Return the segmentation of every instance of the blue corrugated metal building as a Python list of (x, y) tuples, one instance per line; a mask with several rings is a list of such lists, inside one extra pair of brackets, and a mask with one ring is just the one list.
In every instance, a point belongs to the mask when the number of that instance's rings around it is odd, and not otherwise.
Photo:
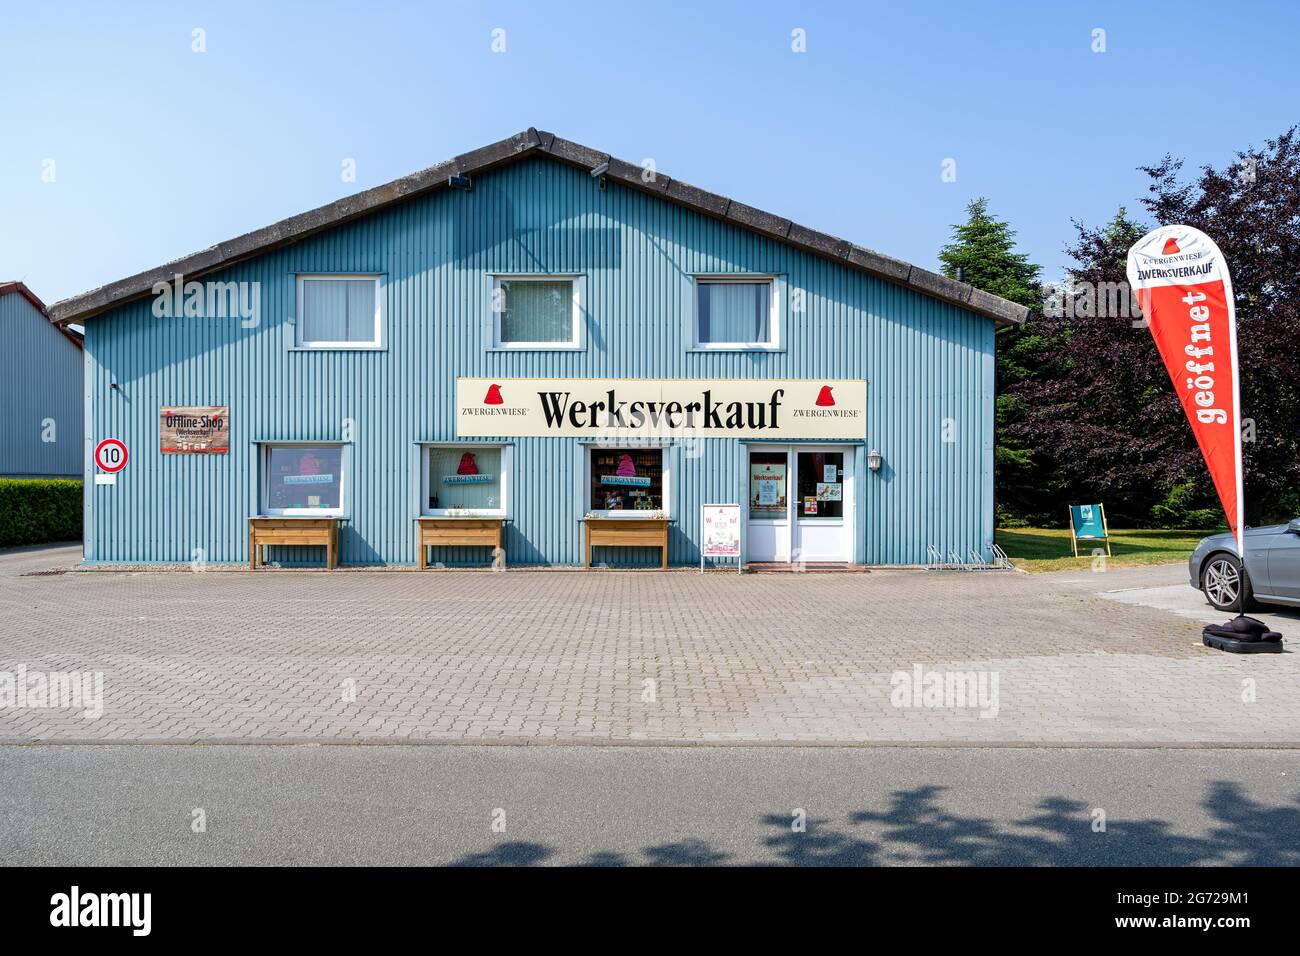
[(4, 338), (4, 349), (0, 353), (0, 477), (81, 477), (83, 470), (83, 406), (81, 334), (52, 323), (41, 300), (21, 281), (0, 282), (0, 329)]
[[(674, 564), (699, 561), (701, 504), (740, 503), (747, 560), (901, 564), (925, 562), (928, 547), (985, 553), (993, 531), (994, 332), (997, 325), (1024, 321), (1025, 309), (954, 281), (532, 128), (497, 144), (55, 305), (55, 320), (85, 325), (86, 560), (91, 563), (247, 562), (250, 516), (337, 517), (344, 564), (415, 564), (417, 519), (503, 517), (507, 564), (581, 564), (584, 518), (670, 518), (669, 551)], [(106, 438), (123, 442), (128, 462), (109, 479), (89, 449)], [(595, 557), (612, 565), (656, 560), (648, 551), (607, 549)], [(446, 563), (483, 562), (479, 550), (452, 547), (438, 557)], [(309, 549), (283, 548), (278, 561), (317, 561)]]

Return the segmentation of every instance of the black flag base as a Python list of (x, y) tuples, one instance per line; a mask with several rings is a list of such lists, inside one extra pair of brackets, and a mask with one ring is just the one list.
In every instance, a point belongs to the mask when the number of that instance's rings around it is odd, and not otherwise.
[(1223, 625), (1207, 625), (1203, 631), (1203, 642), (1206, 646), (1232, 653), (1283, 653), (1282, 635), (1278, 632), (1270, 630), (1267, 623), (1240, 613), (1239, 615)]

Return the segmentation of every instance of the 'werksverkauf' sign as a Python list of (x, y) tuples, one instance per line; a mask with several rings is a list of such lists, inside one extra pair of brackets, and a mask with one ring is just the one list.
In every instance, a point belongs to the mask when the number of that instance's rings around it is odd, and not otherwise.
[(517, 436), (522, 437), (654, 438), (691, 437), (862, 440), (866, 433), (866, 381), (857, 380), (554, 379), (457, 379), (457, 434), (461, 437)]
[(229, 452), (229, 406), (178, 407), (165, 406), (160, 409), (160, 451), (165, 454), (224, 454)]

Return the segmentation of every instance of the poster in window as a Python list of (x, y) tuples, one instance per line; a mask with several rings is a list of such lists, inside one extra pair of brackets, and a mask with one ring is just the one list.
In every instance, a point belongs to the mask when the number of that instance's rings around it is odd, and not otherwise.
[(831, 501), (842, 501), (842, 487), (841, 483), (829, 483), (823, 482), (816, 485), (816, 500), (820, 502)]
[(461, 454), (459, 463), (454, 474), (444, 475), (442, 479), (445, 484), (492, 484), (495, 480), (496, 475), (479, 470), (476, 453), (471, 451), (465, 451)]
[(787, 466), (783, 455), (777, 460), (766, 461), (756, 454), (751, 457), (750, 466), (750, 506), (751, 518), (776, 517), (784, 517), (786, 509), (786, 478)]

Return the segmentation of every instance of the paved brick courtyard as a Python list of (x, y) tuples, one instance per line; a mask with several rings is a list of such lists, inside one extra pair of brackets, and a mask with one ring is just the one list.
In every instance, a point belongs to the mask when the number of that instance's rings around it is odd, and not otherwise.
[[(1233, 656), (1201, 647), (1197, 623), (1166, 612), (1099, 599), (1100, 582), (1043, 575), (887, 571), (864, 574), (756, 575), (624, 572), (457, 572), (405, 573), (233, 572), (76, 572), (57, 575), (22, 575), (40, 563), (0, 559), (0, 672), (100, 671), (103, 675), (103, 715), (91, 720), (74, 708), (0, 708), (0, 740), (224, 741), (801, 742), (871, 743), (1294, 744), (1300, 741), (1300, 667), (1297, 654)], [(995, 696), (977, 706), (894, 706), (892, 675), (972, 672)], [(1111, 571), (1104, 585), (1123, 588), (1122, 572)]]

